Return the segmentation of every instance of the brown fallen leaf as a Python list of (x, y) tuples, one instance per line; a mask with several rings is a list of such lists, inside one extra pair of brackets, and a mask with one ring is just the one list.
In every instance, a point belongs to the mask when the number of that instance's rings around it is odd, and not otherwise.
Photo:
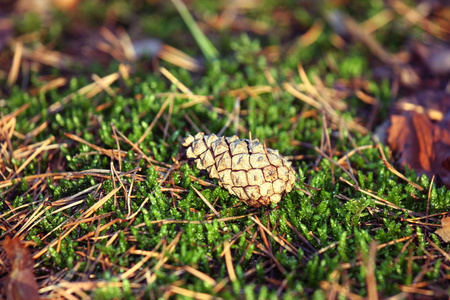
[(414, 97), (410, 97), (402, 99), (397, 103), (397, 112), (391, 116), (391, 126), (388, 130), (388, 135), (387, 142), (396, 154), (400, 165), (407, 165), (416, 171), (419, 176), (425, 174), (429, 177), (436, 175), (438, 181), (450, 188), (450, 95), (443, 93), (428, 90), (417, 93)]
[(442, 228), (436, 230), (435, 233), (441, 237), (444, 242), (450, 242), (450, 217), (445, 217), (441, 219)]
[(15, 237), (11, 239), (8, 235), (1, 244), (6, 253), (7, 258), (11, 265), (11, 269), (8, 276), (8, 280), (6, 286), (6, 300), (32, 300), (39, 299), (38, 286), (33, 271), (34, 262), (28, 250), (20, 242), (19, 238)]

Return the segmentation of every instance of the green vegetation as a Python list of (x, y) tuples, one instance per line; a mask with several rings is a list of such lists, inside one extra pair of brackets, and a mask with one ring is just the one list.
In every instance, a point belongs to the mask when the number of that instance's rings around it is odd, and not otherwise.
[[(4, 131), (11, 120), (5, 119), (24, 105), (29, 105), (15, 117), (14, 134), (1, 142), (2, 153), (8, 153), (12, 159), (2, 158), (0, 189), (2, 216), (1, 238), (19, 233), (29, 244), (36, 263), (34, 270), (42, 295), (58, 295), (76, 281), (84, 284), (72, 288), (98, 299), (179, 298), (270, 299), (324, 298), (331, 293), (345, 297), (367, 296), (374, 283), (381, 298), (396, 295), (415, 283), (426, 282), (425, 290), (443, 296), (448, 289), (450, 245), (442, 241), (434, 232), (443, 214), (450, 210), (450, 191), (408, 169), (402, 171), (408, 180), (421, 186), (420, 190), (391, 172), (380, 157), (382, 150), (390, 163), (398, 167), (387, 146), (376, 147), (372, 132), (363, 126), (369, 122), (372, 106), (360, 100), (353, 92), (360, 89), (380, 102), (377, 125), (387, 118), (392, 94), (389, 79), (376, 77), (373, 71), (382, 65), (361, 43), (349, 41), (343, 49), (332, 43), (334, 31), (323, 16), (335, 7), (324, 12), (313, 1), (301, 9), (298, 1), (265, 1), (245, 15), (247, 32), (236, 33), (227, 28), (205, 34), (219, 51), (218, 57), (201, 58), (202, 72), (192, 72), (163, 60), (158, 62), (192, 93), (181, 90), (157, 69), (151, 69), (148, 57), (122, 63), (133, 67), (128, 78), (120, 78), (95, 95), (77, 92), (92, 82), (91, 73), (103, 77), (119, 70), (118, 61), (85, 65), (75, 59), (73, 73), (54, 66), (30, 73), (30, 85), (26, 90), (18, 83), (2, 93), (1, 112)], [(257, 138), (291, 158), (299, 179), (294, 190), (276, 206), (255, 209), (245, 206), (191, 164), (176, 164), (181, 140), (187, 135), (206, 130), (216, 134), (224, 128), (223, 135)], [(171, 2), (132, 5), (125, 1), (113, 1), (97, 10), (98, 1), (88, 0), (79, 6), (84, 21), (92, 26), (105, 22), (106, 12), (117, 11), (118, 22), (129, 24), (134, 18), (143, 31), (197, 58), (202, 57), (202, 52)], [(414, 32), (398, 29), (405, 21), (397, 14), (393, 21), (378, 30), (376, 36), (390, 52), (397, 51)], [(295, 41), (289, 25), (274, 17), (275, 9), (292, 17), (301, 35), (318, 21), (323, 25), (320, 36), (308, 45)], [(355, 3), (345, 12), (361, 22), (385, 9), (382, 0)], [(195, 1), (190, 9), (196, 20), (218, 15), (225, 8), (210, 1)], [(17, 35), (45, 28), (38, 15), (30, 13), (14, 22)], [(58, 29), (44, 37), (64, 49), (64, 33), (71, 24), (55, 11)], [(30, 91), (49, 82), (49, 73), (52, 79), (63, 77), (69, 79), (64, 87), (38, 93)], [(323, 106), (318, 108), (297, 97), (287, 84)], [(303, 67), (317, 95), (307, 89), (298, 65)], [(251, 22), (260, 22), (265, 34), (252, 32)], [(193, 189), (198, 190), (217, 211), (217, 217)], [(49, 142), (31, 161), (27, 160), (45, 141)], [(4, 279), (8, 273), (4, 268), (0, 274)], [(25, 154), (26, 146), (34, 150)], [(349, 153), (359, 146), (361, 151)], [(21, 173), (14, 173), (25, 164)]]

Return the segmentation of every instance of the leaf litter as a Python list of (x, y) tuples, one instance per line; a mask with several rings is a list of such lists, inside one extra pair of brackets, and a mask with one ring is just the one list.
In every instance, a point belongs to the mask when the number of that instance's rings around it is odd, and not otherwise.
[(29, 250), (23, 246), (18, 237), (11, 238), (8, 234), (4, 239), (1, 245), (6, 254), (7, 260), (10, 265), (10, 269), (7, 282), (4, 288), (6, 289), (5, 293), (7, 300), (15, 300), (24, 299), (35, 300), (39, 299), (38, 285), (34, 273), (34, 261), (30, 254)]
[[(59, 253), (67, 240), (82, 226), (107, 219), (105, 224), (77, 239), (86, 243), (75, 249), (80, 258), (71, 270), (64, 269), (52, 276), (40, 277), (41, 294), (51, 297), (87, 297), (86, 293), (107, 287), (130, 288), (137, 295), (144, 296), (143, 291), (157, 279), (157, 274), (163, 270), (177, 276), (186, 272), (214, 286), (211, 294), (196, 291), (181, 279), (159, 289), (165, 298), (179, 295), (196, 298), (211, 299), (226, 288), (228, 281), (237, 282), (239, 264), (234, 256), (238, 237), (246, 234), (247, 250), (259, 260), (263, 260), (263, 278), (268, 286), (275, 287), (279, 296), (288, 289), (287, 278), (296, 275), (288, 272), (279, 257), (284, 249), (295, 258), (301, 250), (308, 254), (303, 260), (309, 260), (337, 249), (354, 235), (348, 236), (337, 242), (331, 242), (321, 248), (317, 231), (308, 233), (308, 240), (296, 224), (287, 223), (300, 240), (291, 242), (279, 228), (280, 220), (271, 220), (269, 211), (262, 213), (255, 211), (229, 217), (218, 217), (227, 212), (219, 205), (212, 204), (214, 214), (205, 214), (203, 220), (156, 219), (133, 225), (137, 211), (131, 211), (129, 205), (126, 219), (117, 218), (115, 212), (102, 214), (102, 206), (110, 199), (121, 200), (134, 195), (133, 181), (147, 181), (139, 167), (123, 173), (121, 161), (128, 153), (120, 148), (109, 149), (90, 143), (71, 133), (66, 134), (76, 148), (83, 144), (95, 150), (85, 156), (97, 154), (111, 159), (111, 169), (95, 169), (76, 172), (64, 172), (64, 163), (56, 163), (53, 172), (24, 175), (23, 170), (32, 162), (40, 162), (45, 155), (55, 153), (62, 144), (49, 140), (28, 145), (48, 125), (45, 121), (38, 131), (25, 134), (15, 131), (16, 118), (26, 107), (1, 118), (1, 188), (9, 188), (1, 193), (5, 200), (2, 230), (19, 234), (26, 238), (31, 228), (45, 221), (45, 215), (53, 206), (60, 212), (64, 212), (67, 219), (51, 230), (61, 230), (57, 239), (48, 240), (50, 233), (42, 237), (43, 244), (33, 253), (38, 267), (43, 264), (45, 255)], [(324, 160), (343, 171), (353, 182), (343, 178), (339, 180), (354, 188), (354, 194), (342, 195), (337, 198), (349, 203), (355, 201), (354, 195), (365, 195), (381, 206), (370, 205), (365, 209), (374, 217), (372, 225), (382, 231), (387, 225), (381, 222), (379, 216), (386, 213), (385, 206), (409, 215), (408, 220), (388, 210), (390, 217), (397, 222), (405, 221), (416, 226), (411, 235), (380, 244), (371, 243), (367, 253), (361, 250), (351, 262), (342, 262), (319, 287), (330, 297), (343, 296), (354, 299), (362, 299), (354, 291), (365, 292), (372, 298), (377, 298), (376, 264), (382, 248), (405, 242), (401, 252), (406, 253), (408, 245), (419, 243), (418, 236), (436, 226), (436, 216), (406, 209), (388, 200), (384, 195), (360, 186), (351, 156), (365, 158), (364, 152), (371, 149), (370, 145), (358, 146), (346, 153), (341, 153), (334, 145), (335, 139), (329, 132), (343, 136), (350, 131), (349, 141), (352, 142), (352, 134), (367, 134), (369, 128), (359, 119), (341, 119), (341, 113), (347, 109), (345, 98), (339, 90), (326, 87), (318, 77), (311, 82), (300, 65), (299, 72), (302, 83), (285, 82), (282, 90), (306, 103), (310, 111), (292, 119), (292, 126), (303, 117), (312, 118), (323, 117), (324, 123), (320, 147), (314, 147), (316, 163), (309, 165), (320, 171), (320, 162)], [(228, 275), (221, 281), (216, 280), (214, 272), (208, 273), (198, 265), (180, 266), (169, 257), (179, 246), (180, 238), (187, 233), (178, 227), (176, 236), (171, 240), (163, 239), (151, 250), (136, 249), (134, 245), (123, 254), (141, 256), (135, 264), (124, 267), (115, 265), (108, 255), (98, 249), (97, 242), (107, 240), (106, 246), (119, 246), (122, 233), (129, 242), (137, 240), (130, 227), (144, 230), (148, 224), (192, 225), (234, 221), (248, 219), (254, 222), (250, 226), (238, 233), (233, 241), (226, 240), (223, 244), (224, 265)], [(396, 149), (401, 164), (417, 165), (417, 171), (432, 176), (434, 166), (439, 172), (437, 178), (445, 184), (446, 160), (434, 151), (447, 150), (446, 127), (446, 114), (439, 106), (441, 101), (414, 102), (408, 94), (403, 102), (399, 102), (392, 116), (397, 115), (416, 125), (403, 133), (398, 122), (390, 131), (401, 135)], [(394, 80), (399, 81), (401, 95), (406, 95), (413, 82), (419, 84), (411, 94), (442, 85), (443, 68), (432, 61), (434, 55), (445, 55), (446, 51), (428, 52), (418, 47), (416, 53), (428, 67), (410, 61), (411, 68), (398, 67), (402, 62), (353, 29), (359, 28), (359, 24), (350, 22), (353, 38), (361, 40), (384, 63), (392, 66)], [(139, 146), (148, 134), (165, 120), (165, 136), (170, 122), (165, 110), (170, 109), (175, 93), (168, 92), (160, 97), (167, 98), (148, 132), (135, 144), (118, 130), (114, 140), (127, 144), (136, 159), (142, 158), (157, 170), (157, 181), (165, 186), (161, 190), (181, 200), (186, 190), (178, 186), (170, 175), (174, 173), (173, 165), (158, 160), (149, 153), (144, 153)], [(446, 286), (439, 281), (448, 278), (445, 274), (436, 280), (428, 281), (424, 277), (429, 269), (438, 266), (441, 273), (449, 265), (436, 263), (446, 257), (437, 243), (430, 241), (421, 257), (408, 253), (408, 261), (424, 260), (423, 268), (413, 279), (412, 284), (401, 286), (397, 298), (415, 295), (440, 296), (439, 286)], [(130, 62), (135, 59), (128, 48), (134, 44), (127, 41), (127, 34), (119, 31), (109, 33), (104, 46), (90, 45), (97, 53), (89, 59), (107, 61), (119, 60)], [(84, 61), (85, 57), (74, 55), (65, 49), (60, 55), (51, 48), (30, 49), (26, 46), (18, 57), (39, 64), (67, 70), (75, 60)], [(85, 94), (88, 98), (108, 91), (110, 85), (134, 72), (122, 64), (119, 71), (101, 79), (93, 77), (95, 81), (58, 102), (47, 110), (52, 114), (64, 110), (76, 95)], [(48, 195), (48, 177), (55, 185), (64, 180), (79, 180), (92, 176), (96, 185), (57, 201), (38, 195)], [(425, 30), (432, 29), (432, 35), (441, 36), (440, 27), (423, 15), (424, 4), (417, 8), (407, 7), (402, 1), (393, 1), (393, 10)], [(162, 68), (161, 72), (181, 91), (175, 96), (191, 100), (186, 106), (203, 105), (210, 108), (213, 95), (195, 95), (175, 76)], [(159, 54), (159, 58), (192, 71), (201, 70), (200, 63), (169, 47), (164, 47), (168, 53)], [(33, 194), (33, 202), (14, 208), (10, 201), (19, 180), (30, 188), (26, 193)], [(258, 93), (279, 93), (279, 86), (249, 86), (238, 90), (248, 98), (257, 97)], [(239, 122), (239, 117), (245, 116), (246, 110), (236, 110), (234, 115), (219, 107), (211, 107), (235, 124), (235, 132), (247, 130)], [(348, 278), (348, 270), (359, 267), (366, 273), (365, 287), (356, 288), (357, 283)], [(258, 32), (256, 22), (249, 26), (245, 18), (226, 19), (226, 26), (249, 29)], [(98, 267), (115, 273), (120, 270), (118, 283), (97, 278), (94, 271)], [(314, 23), (313, 36), (301, 42), (300, 47), (316, 42), (323, 29), (320, 23)], [(375, 106), (378, 100), (356, 88), (354, 93), (367, 104)], [(208, 129), (194, 112), (190, 111), (184, 116), (191, 124)], [(10, 83), (20, 82), (19, 62), (9, 71)], [(253, 283), (259, 270), (256, 266), (246, 270), (243, 278)], [(68, 82), (62, 76), (56, 82), (42, 87), (46, 91), (62, 87)], [(216, 186), (211, 182), (189, 175), (190, 179), (209, 189)], [(442, 218), (442, 229), (436, 230), (436, 234), (445, 238), (447, 233), (447, 218)], [(110, 227), (116, 223), (128, 224), (124, 230), (113, 232)], [(28, 279), (32, 279), (33, 265), (30, 258), (26, 267)], [(384, 10), (385, 24), (393, 20), (391, 11)], [(423, 70), (433, 73), (431, 81), (422, 79)], [(371, 23), (367, 22), (363, 28), (372, 32), (378, 30)], [(16, 239), (15, 248), (26, 257), (25, 250)], [(12, 164), (12, 157), (25, 161), (18, 167)], [(236, 91), (226, 90), (221, 96), (235, 96)], [(115, 188), (107, 189), (106, 180), (111, 180)], [(412, 146), (405, 146), (412, 136), (416, 136)], [(320, 187), (310, 187), (314, 193), (322, 192)], [(416, 11), (422, 17), (411, 20)], [(88, 195), (96, 201), (88, 205)], [(419, 158), (419, 163), (409, 151), (413, 151)], [(12, 51), (19, 44), (10, 43)], [(291, 140), (293, 144), (304, 145), (299, 141)], [(80, 213), (76, 219), (72, 217), (73, 212)], [(250, 231), (251, 227), (257, 227), (259, 231)], [(409, 268), (407, 276), (414, 275)], [(87, 262), (87, 266), (82, 266), (81, 261)], [(341, 157), (337, 163), (335, 156)]]

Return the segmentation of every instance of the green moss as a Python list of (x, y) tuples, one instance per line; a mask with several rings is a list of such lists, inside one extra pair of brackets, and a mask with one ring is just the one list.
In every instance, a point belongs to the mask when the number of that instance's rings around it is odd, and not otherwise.
[(42, 28), (43, 24), (42, 18), (40, 17), (42, 16), (35, 12), (27, 12), (29, 13), (25, 13), (22, 17), (16, 17), (14, 21), (14, 28), (17, 32), (19, 35), (24, 34), (31, 33), (37, 31), (38, 31)]
[[(152, 258), (142, 266), (156, 276), (156, 281), (146, 287), (145, 297), (162, 298), (166, 287), (182, 280), (184, 288), (224, 298), (271, 299), (326, 298), (318, 283), (336, 279), (336, 273), (353, 279), (349, 291), (367, 297), (365, 283), (366, 269), (357, 262), (368, 255), (370, 243), (375, 240), (380, 244), (399, 241), (379, 249), (376, 258), (376, 276), (379, 289), (387, 296), (399, 294), (401, 285), (410, 285), (425, 263), (419, 259), (410, 262), (409, 257), (425, 255), (431, 240), (445, 251), (450, 250), (436, 235), (406, 220), (413, 216), (394, 208), (379, 204), (362, 189), (405, 209), (424, 214), (429, 201), (429, 214), (446, 212), (450, 206), (450, 191), (444, 187), (432, 186), (428, 202), (430, 179), (406, 168), (404, 176), (426, 188), (423, 193), (391, 173), (379, 158), (378, 149), (365, 149), (349, 158), (359, 190), (339, 180), (340, 176), (353, 183), (353, 179), (331, 162), (317, 154), (313, 147), (322, 145), (322, 115), (296, 118), (312, 108), (283, 90), (283, 82), (301, 82), (297, 72), (298, 63), (303, 65), (310, 80), (315, 76), (321, 77), (327, 87), (333, 87), (341, 80), (365, 79), (368, 93), (381, 101), (380, 118), (386, 118), (392, 100), (391, 81), (375, 79), (372, 66), (376, 65), (363, 45), (348, 43), (344, 52), (330, 43), (332, 28), (326, 26), (317, 41), (310, 46), (296, 45), (291, 30), (273, 16), (272, 11), (289, 12), (296, 23), (296, 37), (320, 18), (324, 8), (312, 3), (310, 7), (299, 7), (297, 2), (285, 0), (280, 2), (267, 1), (245, 14), (245, 18), (273, 28), (266, 37), (250, 32), (235, 34), (227, 27), (210, 38), (221, 51), (221, 58), (204, 64), (204, 71), (195, 74), (165, 62), (160, 63), (195, 94), (212, 96), (207, 104), (197, 104), (187, 109), (180, 106), (193, 100), (175, 97), (170, 121), (167, 110), (139, 146), (145, 155), (159, 162), (151, 165), (119, 137), (120, 149), (127, 154), (121, 158), (121, 173), (141, 168), (135, 177), (120, 177), (129, 192), (132, 212), (137, 212), (144, 200), (149, 199), (132, 221), (128, 219), (128, 208), (122, 188), (91, 216), (107, 215), (98, 221), (82, 223), (60, 242), (59, 253), (53, 246), (37, 263), (54, 273), (80, 265), (79, 272), (91, 270), (93, 262), (77, 254), (91, 248), (95, 257), (101, 254), (110, 264), (97, 264), (91, 277), (117, 283), (117, 276), (142, 259), (140, 255), (130, 255), (130, 248), (164, 253), (167, 260), (161, 269), (152, 270), (159, 260)], [(66, 228), (49, 232), (69, 219), (75, 220), (120, 184), (108, 174), (112, 164), (119, 171), (118, 161), (95, 151), (92, 147), (69, 139), (64, 133), (74, 134), (95, 145), (107, 149), (118, 149), (111, 123), (134, 144), (140, 139), (159, 111), (164, 101), (158, 94), (177, 90), (164, 77), (137, 62), (131, 78), (110, 85), (117, 97), (101, 94), (89, 99), (83, 95), (76, 95), (71, 102), (56, 113), (46, 111), (48, 107), (91, 82), (88, 76), (73, 76), (66, 88), (32, 96), (13, 86), (1, 114), (8, 114), (24, 104), (30, 105), (17, 119), (15, 131), (25, 135), (47, 119), (48, 125), (32, 142), (40, 142), (54, 135), (56, 143), (65, 144), (54, 157), (48, 154), (32, 161), (23, 172), (24, 176), (47, 172), (75, 172), (102, 169), (102, 176), (73, 177), (62, 179), (46, 178), (44, 192), (38, 196), (29, 187), (36, 182), (16, 179), (11, 190), (1, 189), (1, 199), (5, 209), (41, 201), (53, 202), (76, 194), (99, 183), (101, 188), (78, 197), (70, 203), (81, 202), (55, 214), (61, 206), (51, 207), (24, 237), (36, 243), (36, 251), (59, 238)], [(163, 169), (178, 153), (180, 138), (196, 132), (186, 115), (198, 126), (217, 134), (226, 123), (235, 106), (236, 98), (229, 91), (258, 85), (271, 86), (274, 92), (254, 95), (241, 99), (239, 136), (247, 138), (248, 131), (285, 155), (306, 155), (293, 163), (299, 179), (294, 190), (278, 204), (267, 208), (250, 209), (219, 186), (204, 186), (189, 176), (217, 184), (193, 165), (184, 164), (162, 183)], [(127, 23), (133, 15), (139, 15), (136, 24), (142, 31), (167, 41), (174, 36), (181, 36), (171, 45), (195, 56), (199, 54), (185, 26), (170, 2), (140, 4), (118, 0), (101, 4), (91, 0), (81, 3), (80, 10), (91, 24), (100, 24), (108, 14), (117, 16), (119, 22)], [(357, 146), (373, 144), (371, 134), (364, 135), (328, 124), (335, 162)], [(222, 254), (225, 241), (232, 242), (230, 251), (238, 280), (214, 294), (211, 286), (185, 270), (188, 265), (219, 281), (229, 275)], [(134, 298), (136, 291), (126, 279), (120, 287), (101, 287), (90, 295), (97, 299)], [(361, 22), (385, 8), (382, 0), (367, 2), (354, 2), (345, 10)], [(221, 12), (221, 4), (201, 0), (192, 4), (193, 16), (208, 28), (207, 18)], [(404, 34), (392, 24), (378, 30), (376, 38), (391, 50), (403, 44)], [(350, 108), (341, 115), (343, 121), (364, 116), (368, 106), (355, 97), (344, 99)], [(42, 29), (42, 19), (31, 14), (16, 22), (16, 32), (27, 33)], [(293, 245), (299, 256), (294, 255), (269, 235), (262, 236), (262, 230), (247, 216), (253, 212), (273, 234)], [(444, 263), (439, 259), (432, 262), (423, 279), (438, 285)], [(290, 49), (277, 62), (262, 55), (269, 45)], [(104, 67), (100, 63), (89, 66), (89, 72), (104, 75), (117, 71), (117, 62)], [(191, 187), (197, 188), (216, 209), (222, 218), (235, 217), (235, 220), (219, 221)], [(99, 233), (100, 239), (77, 240), (115, 219), (121, 220)], [(62, 22), (48, 32), (48, 39), (56, 41), (69, 24)], [(31, 70), (30, 84), (37, 87), (45, 84), (41, 75)], [(8, 167), (17, 168), (26, 160), (21, 158), (8, 161)], [(179, 233), (181, 237), (170, 253), (167, 248)], [(417, 236), (406, 248), (401, 238)], [(236, 130), (232, 121), (224, 134), (231, 135)], [(284, 280), (287, 287), (278, 296), (279, 282)], [(12, 143), (14, 150), (24, 142), (14, 137)], [(28, 215), (37, 209), (37, 204), (26, 207)], [(276, 82), (269, 82), (265, 72), (269, 72)], [(107, 241), (118, 232), (111, 246)], [(28, 121), (38, 115), (38, 124)], [(61, 70), (48, 71), (58, 77)], [(342, 265), (348, 263), (352, 266), (342, 271)], [(169, 123), (167, 135), (162, 132)], [(244, 275), (254, 269), (255, 275)], [(161, 19), (168, 25), (161, 28)], [(108, 104), (102, 111), (96, 108)]]

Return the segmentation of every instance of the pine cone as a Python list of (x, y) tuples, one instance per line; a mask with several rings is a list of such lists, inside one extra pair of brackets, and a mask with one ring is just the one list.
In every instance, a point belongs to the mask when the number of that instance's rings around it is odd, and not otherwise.
[(210, 177), (217, 178), (220, 185), (228, 190), (230, 194), (235, 195), (247, 204), (257, 208), (263, 205), (269, 205), (271, 202), (278, 203), (284, 194), (289, 193), (292, 189), (296, 178), (290, 162), (281, 156), (277, 150), (268, 149), (256, 139), (252, 140), (246, 139), (240, 139), (236, 136), (224, 138), (214, 135), (205, 135), (201, 132), (193, 136), (189, 136), (183, 141), (182, 146), (186, 148), (186, 154), (187, 158), (192, 159), (196, 162), (197, 168), (208, 172)]

